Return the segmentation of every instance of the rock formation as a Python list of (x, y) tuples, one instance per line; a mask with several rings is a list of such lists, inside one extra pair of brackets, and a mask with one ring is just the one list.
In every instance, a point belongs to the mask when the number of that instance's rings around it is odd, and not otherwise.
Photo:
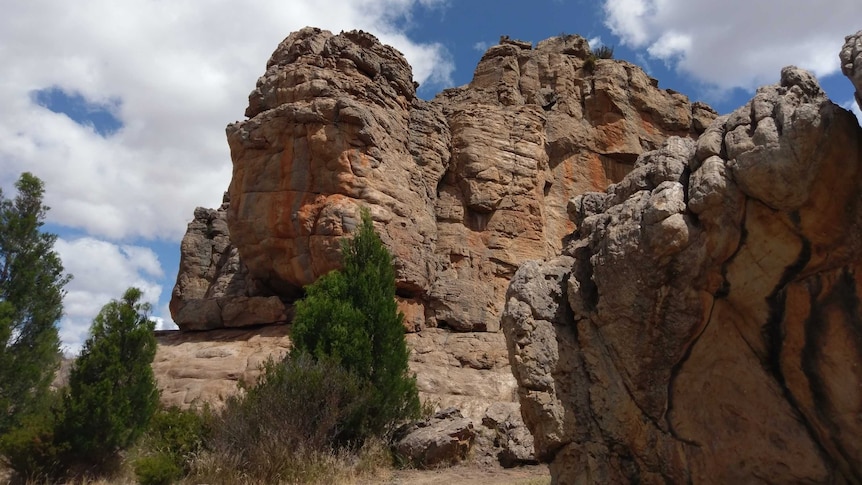
[[(469, 85), (444, 91), (430, 102), (417, 98), (410, 67), (401, 54), (364, 32), (332, 33), (308, 27), (287, 37), (276, 49), (250, 97), (246, 120), (227, 126), (234, 169), (225, 204), (218, 210), (198, 208), (183, 242), (180, 269), (171, 304), (172, 317), (184, 331), (290, 322), (291, 304), (301, 293), (301, 288), (337, 266), (339, 241), (357, 225), (359, 207), (368, 207), (383, 240), (395, 258), (399, 304), (406, 317), (407, 340), (422, 397), (442, 407), (457, 406), (481, 434), (488, 429), (490, 440), (505, 448), (500, 457), (511, 462), (534, 460), (531, 439), (519, 430), (516, 389), (499, 324), (509, 280), (526, 260), (550, 258), (562, 250), (564, 238), (576, 228), (567, 214), (568, 199), (621, 180), (643, 152), (657, 148), (672, 134), (690, 142), (706, 129), (717, 113), (672, 91), (662, 89), (637, 66), (610, 58), (591, 61), (587, 40), (577, 36), (556, 37), (533, 45), (504, 38), (483, 56)], [(177, 402), (218, 397), (205, 389), (175, 392)], [(202, 382), (160, 379), (170, 396), (178, 385), (196, 389)], [(211, 331), (183, 337), (204, 348)], [(248, 367), (240, 362), (231, 377), (239, 379)], [(166, 352), (175, 346), (163, 345), (164, 361), (182, 358)]]
[[(860, 300), (862, 284), (862, 131), (853, 115), (829, 101), (811, 74), (791, 66), (782, 70), (779, 84), (760, 88), (750, 102), (729, 115), (717, 118), (697, 141), (672, 136), (662, 147), (639, 157), (632, 172), (603, 192), (574, 197), (567, 210), (578, 228), (559, 256), (544, 262), (527, 262), (516, 272), (508, 291), (503, 323), (525, 421), (535, 437), (536, 455), (549, 462), (556, 483), (747, 483), (755, 480), (776, 483), (859, 483), (862, 479), (862, 327)], [(862, 67), (862, 32), (848, 38), (841, 56), (844, 71), (860, 91)]]
[[(243, 312), (225, 314), (224, 303), (243, 297), (266, 298), (276, 295), (288, 302), (299, 294), (302, 286), (337, 266), (339, 240), (355, 228), (359, 206), (367, 206), (396, 262), (399, 293), (412, 330), (440, 326), (462, 331), (497, 331), (508, 280), (522, 261), (552, 256), (562, 248), (562, 238), (574, 228), (566, 215), (567, 200), (588, 190), (601, 190), (627, 173), (638, 155), (661, 144), (670, 135), (697, 136), (716, 114), (702, 103), (690, 104), (684, 95), (663, 90), (636, 66), (620, 61), (598, 60), (590, 73), (583, 67), (590, 50), (581, 36), (550, 38), (532, 49), (530, 44), (507, 40), (487, 51), (470, 85), (445, 91), (429, 103), (416, 97), (410, 68), (401, 54), (364, 32), (334, 34), (309, 27), (289, 36), (275, 51), (249, 100), (246, 120), (229, 125), (227, 132), (234, 168), (226, 210), (229, 241), (221, 212), (199, 209), (183, 244), (181, 269), (172, 303), (173, 317), (183, 330), (262, 323), (279, 312), (275, 305), (267, 303), (262, 315), (252, 317)], [(223, 302), (218, 312), (209, 301)], [(244, 305), (251, 312), (262, 303)]]

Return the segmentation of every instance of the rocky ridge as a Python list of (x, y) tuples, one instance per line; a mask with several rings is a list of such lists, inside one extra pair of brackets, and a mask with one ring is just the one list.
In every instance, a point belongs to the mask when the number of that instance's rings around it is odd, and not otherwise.
[[(605, 191), (577, 196), (567, 207), (577, 230), (558, 257), (522, 265), (509, 287), (503, 321), (524, 418), (534, 437), (537, 456), (550, 463), (553, 478), (558, 483), (739, 483), (758, 479), (778, 483), (856, 483), (862, 481), (862, 424), (862, 339), (859, 302), (862, 289), (862, 132), (854, 116), (830, 101), (810, 73), (788, 66), (776, 85), (762, 87), (748, 104), (714, 121), (697, 141), (672, 137), (660, 148), (640, 156), (631, 173)], [(862, 31), (847, 38), (841, 57), (843, 71), (862, 94)]]
[[(259, 350), (226, 349), (223, 357), (216, 356), (220, 332), (237, 332), (252, 338), (262, 325), (290, 322), (291, 302), (301, 294), (301, 287), (337, 266), (339, 240), (356, 227), (359, 206), (368, 207), (385, 244), (395, 256), (399, 304), (404, 314), (411, 360), (423, 396), (442, 408), (455, 406), (492, 440), (477, 436), (476, 443), (495, 441), (513, 461), (532, 459), (532, 441), (524, 433), (500, 320), (510, 279), (523, 262), (557, 255), (574, 226), (566, 211), (570, 198), (621, 181), (642, 153), (659, 147), (669, 135), (695, 140), (717, 116), (713, 110), (678, 93), (662, 89), (638, 67), (620, 60), (591, 60), (586, 40), (577, 36), (554, 37), (536, 45), (504, 38), (483, 56), (469, 85), (445, 91), (429, 102), (417, 98), (410, 68), (401, 54), (364, 32), (333, 33), (308, 27), (287, 37), (276, 49), (250, 97), (245, 119), (226, 128), (235, 172), (220, 209), (197, 209), (182, 244), (180, 270), (171, 303), (172, 316), (184, 332), (180, 343), (163, 342), (157, 355), (159, 382), (176, 403), (186, 405), (198, 400), (216, 400), (230, 390), (236, 379), (249, 378)], [(282, 352), (286, 342), (273, 336), (273, 351)], [(210, 371), (221, 383), (211, 386)]]

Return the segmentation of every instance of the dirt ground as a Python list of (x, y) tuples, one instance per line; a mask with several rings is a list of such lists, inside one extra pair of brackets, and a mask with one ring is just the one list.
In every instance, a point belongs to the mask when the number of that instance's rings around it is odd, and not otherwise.
[(549, 472), (546, 465), (527, 466), (507, 469), (499, 467), (470, 464), (465, 464), (452, 467), (433, 470), (392, 470), (371, 479), (362, 481), (357, 485), (436, 485), (440, 484), (449, 485), (549, 485), (551, 481)]

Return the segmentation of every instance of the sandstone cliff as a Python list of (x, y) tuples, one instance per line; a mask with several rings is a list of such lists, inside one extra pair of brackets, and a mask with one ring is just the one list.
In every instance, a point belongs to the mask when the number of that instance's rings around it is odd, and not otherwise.
[(565, 212), (570, 197), (619, 181), (642, 151), (658, 147), (669, 135), (697, 136), (716, 115), (712, 110), (677, 93), (663, 90), (636, 66), (620, 61), (598, 59), (593, 70), (583, 67), (590, 51), (585, 40), (577, 36), (551, 38), (533, 49), (530, 44), (507, 40), (487, 51), (468, 86), (447, 90), (430, 102), (417, 99), (409, 65), (399, 53), (364, 32), (332, 33), (308, 28), (290, 35), (275, 51), (250, 98), (245, 120), (226, 129), (235, 168), (223, 212), (199, 209), (183, 243), (181, 269), (171, 306), (174, 319), (184, 330), (266, 323), (286, 319), (273, 300), (274, 295), (288, 304), (304, 286), (338, 265), (338, 241), (355, 227), (359, 206), (368, 206), (384, 241), (395, 256), (399, 292), (411, 330), (440, 326), (462, 331), (497, 331), (507, 283), (523, 260), (547, 258), (561, 250), (563, 237), (575, 229)]
[[(779, 84), (760, 88), (750, 103), (714, 121), (697, 141), (672, 137), (659, 149), (642, 155), (629, 175), (603, 192), (578, 195), (567, 208), (578, 229), (560, 255), (545, 262), (525, 263), (517, 272), (508, 291), (503, 323), (525, 421), (534, 435), (537, 455), (551, 463), (552, 474), (558, 483), (751, 483), (859, 483), (862, 479), (862, 324), (859, 305), (862, 283), (862, 131), (853, 115), (829, 101), (811, 74), (790, 66), (782, 71)], [(862, 85), (862, 34), (849, 37), (841, 55), (843, 70), (856, 86), (858, 99)]]
[[(180, 271), (171, 303), (171, 314), (182, 330), (210, 330), (162, 340), (156, 365), (159, 382), (172, 403), (187, 405), (196, 400), (216, 400), (233, 389), (237, 379), (252, 378), (264, 345), (283, 353), (285, 340), (255, 329), (229, 331), (216, 329), (290, 322), (291, 304), (304, 286), (337, 266), (339, 241), (356, 227), (359, 206), (369, 207), (378, 232), (394, 256), (400, 307), (405, 314), (412, 363), (422, 396), (443, 407), (456, 406), (478, 426), (483, 421), (502, 435), (514, 460), (531, 458), (532, 444), (522, 435), (516, 390), (499, 324), (509, 280), (524, 261), (551, 257), (563, 249), (563, 240), (575, 227), (566, 212), (570, 198), (621, 180), (643, 152), (659, 147), (669, 135), (694, 140), (717, 115), (707, 106), (661, 88), (637, 66), (618, 60), (587, 62), (590, 52), (586, 40), (575, 35), (551, 38), (536, 45), (504, 38), (483, 56), (469, 85), (445, 91), (429, 102), (417, 98), (410, 68), (402, 55), (365, 32), (332, 33), (308, 27), (287, 37), (275, 50), (248, 101), (247, 119), (227, 126), (234, 170), (224, 205), (217, 210), (198, 208), (182, 243)], [(258, 339), (242, 349), (242, 339)]]

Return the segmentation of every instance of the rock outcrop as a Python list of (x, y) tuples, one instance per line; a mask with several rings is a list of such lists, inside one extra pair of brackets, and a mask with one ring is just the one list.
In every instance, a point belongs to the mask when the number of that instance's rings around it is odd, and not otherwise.
[[(339, 240), (355, 228), (359, 206), (369, 207), (383, 239), (395, 257), (400, 298), (411, 330), (440, 326), (462, 331), (498, 331), (505, 290), (515, 269), (525, 260), (550, 257), (562, 248), (562, 238), (574, 229), (565, 212), (569, 198), (620, 180), (640, 153), (659, 146), (669, 135), (696, 137), (716, 115), (711, 109), (680, 94), (656, 88), (657, 83), (632, 64), (613, 60), (597, 60), (591, 70), (584, 67), (590, 51), (585, 40), (577, 36), (556, 37), (539, 43), (535, 49), (528, 43), (506, 40), (486, 52), (470, 85), (445, 91), (429, 103), (416, 97), (410, 67), (400, 53), (362, 32), (332, 33), (309, 27), (291, 35), (276, 49), (249, 100), (246, 120), (229, 125), (227, 131), (234, 167), (226, 213), (230, 247), (238, 250), (239, 260), (222, 258), (228, 270), (201, 248), (201, 240), (223, 247), (212, 227), (195, 218), (183, 247), (183, 263), (172, 303), (174, 320), (184, 329), (261, 323), (261, 319), (196, 308), (207, 300), (232, 301), (237, 296), (295, 298), (304, 286), (338, 265)], [(219, 283), (230, 273), (247, 268), (248, 274), (239, 277), (246, 285), (237, 292)], [(277, 311), (273, 303), (262, 312), (271, 315)]]
[(230, 239), (226, 213), (229, 204), (227, 196), (219, 210), (198, 207), (182, 241), (180, 266), (170, 305), (170, 310), (175, 321), (181, 323), (183, 330), (205, 330), (229, 327), (240, 327), (264, 324), (282, 323), (288, 320), (289, 310), (281, 299), (249, 276), (247, 268), (240, 260), (239, 252)]
[[(577, 36), (556, 37), (535, 45), (505, 38), (483, 56), (469, 85), (444, 91), (430, 102), (417, 98), (410, 67), (401, 54), (364, 32), (333, 33), (308, 27), (287, 37), (276, 49), (250, 97), (245, 120), (227, 126), (234, 171), (225, 204), (218, 210), (198, 208), (183, 242), (180, 272), (171, 303), (172, 317), (184, 331), (290, 322), (291, 304), (301, 293), (302, 287), (338, 265), (339, 241), (357, 226), (359, 207), (368, 207), (380, 236), (395, 258), (399, 304), (406, 317), (407, 342), (422, 397), (442, 408), (456, 406), (474, 425), (480, 442), (509, 464), (537, 459), (517, 413), (516, 387), (499, 324), (509, 280), (524, 261), (551, 257), (563, 249), (563, 240), (575, 227), (566, 212), (570, 198), (622, 180), (642, 153), (659, 147), (669, 135), (695, 140), (717, 115), (703, 103), (691, 103), (681, 94), (662, 89), (636, 65), (611, 59), (591, 60), (587, 40)], [(204, 382), (160, 379), (164, 392), (178, 402), (212, 398), (216, 393), (194, 390)], [(159, 365), (190, 380), (196, 371), (209, 376), (206, 368), (166, 362), (182, 358), (167, 341)], [(247, 375), (248, 364), (240, 363), (227, 380)], [(203, 346), (210, 331), (193, 336)], [(514, 415), (493, 407), (500, 404), (514, 408)], [(273, 350), (283, 351), (280, 339)]]
[[(640, 156), (632, 172), (604, 192), (579, 195), (567, 207), (577, 229), (559, 257), (522, 265), (509, 287), (503, 323), (525, 421), (535, 437), (536, 455), (549, 462), (557, 483), (743, 483), (762, 480), (777, 483), (856, 483), (862, 481), (862, 326), (860, 300), (862, 288), (862, 132), (853, 115), (829, 101), (811, 74), (790, 66), (782, 70), (780, 84), (760, 88), (747, 105), (714, 121), (697, 141), (672, 136), (661, 148)], [(842, 55), (844, 70), (859, 87), (861, 33), (849, 38)]]
[(855, 34), (846, 37), (844, 46), (840, 54), (840, 59), (842, 67), (842, 71), (852, 82), (856, 90), (856, 100), (858, 105), (862, 108), (862, 29)]
[(438, 412), (432, 417), (423, 421), (411, 424), (405, 429), (398, 430), (400, 435), (397, 439), (394, 448), (399, 457), (407, 463), (423, 468), (437, 467), (443, 465), (453, 465), (466, 459), (471, 449), (476, 436), (473, 423), (462, 415), (456, 408), (448, 408)]

